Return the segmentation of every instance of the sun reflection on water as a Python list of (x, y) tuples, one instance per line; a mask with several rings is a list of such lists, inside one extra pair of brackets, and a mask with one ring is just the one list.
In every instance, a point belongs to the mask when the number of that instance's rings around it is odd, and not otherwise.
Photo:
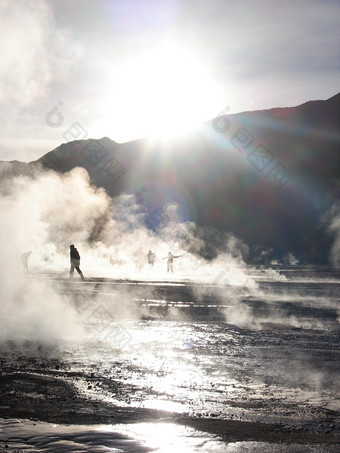
[(210, 452), (220, 453), (225, 452), (226, 444), (220, 441), (218, 437), (203, 432), (197, 431), (192, 428), (171, 423), (155, 422), (157, 423), (143, 423), (127, 426), (129, 427), (122, 426), (122, 431), (132, 437), (139, 440), (142, 445), (150, 449), (149, 451), (156, 451), (160, 453), (173, 453), (177, 451), (181, 453)]

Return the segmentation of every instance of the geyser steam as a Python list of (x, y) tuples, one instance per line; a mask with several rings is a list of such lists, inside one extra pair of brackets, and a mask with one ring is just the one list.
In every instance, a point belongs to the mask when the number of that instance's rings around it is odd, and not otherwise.
[[(248, 247), (232, 235), (199, 230), (194, 223), (183, 220), (175, 203), (167, 203), (164, 209), (168, 222), (155, 229), (149, 228), (146, 216), (133, 195), (122, 195), (113, 201), (104, 190), (91, 186), (87, 172), (83, 169), (77, 168), (68, 173), (60, 174), (50, 171), (38, 171), (34, 177), (18, 177), (2, 185), (0, 202), (2, 218), (0, 237), (1, 250), (0, 267), (3, 283), (1, 287), (1, 316), (2, 336), (6, 338), (34, 338), (51, 341), (63, 337), (71, 332), (77, 332), (79, 314), (74, 310), (70, 301), (70, 295), (62, 296), (54, 290), (49, 280), (51, 276), (68, 278), (69, 264), (69, 244), (75, 244), (81, 255), (81, 268), (86, 278), (98, 276), (142, 280), (166, 280), (179, 279), (226, 287), (231, 286), (243, 288), (239, 297), (246, 291), (254, 292), (257, 288), (256, 279), (251, 275), (243, 259)], [(170, 250), (179, 257), (175, 263), (174, 275), (166, 272), (166, 258)], [(23, 275), (20, 259), (21, 254), (31, 250), (29, 261), (29, 274)], [(147, 253), (150, 248), (156, 253), (155, 267), (150, 268), (147, 262)], [(201, 256), (211, 256), (208, 260)]]

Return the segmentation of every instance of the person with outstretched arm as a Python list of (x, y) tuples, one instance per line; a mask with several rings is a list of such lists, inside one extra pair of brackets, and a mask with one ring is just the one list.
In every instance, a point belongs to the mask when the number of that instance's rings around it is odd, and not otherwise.
[(175, 256), (170, 252), (169, 252), (167, 257), (166, 257), (162, 259), (167, 259), (167, 271), (168, 273), (171, 269), (172, 274), (173, 272), (173, 264), (174, 258), (178, 258), (182, 256), (182, 255)]
[(80, 256), (78, 251), (73, 244), (71, 245), (70, 246), (70, 277), (73, 277), (74, 271), (75, 268), (82, 280), (86, 280), (85, 279), (80, 268)]

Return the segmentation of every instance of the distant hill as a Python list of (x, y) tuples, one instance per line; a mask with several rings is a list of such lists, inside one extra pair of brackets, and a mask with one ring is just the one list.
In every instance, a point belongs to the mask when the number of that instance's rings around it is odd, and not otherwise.
[(5, 178), (19, 176), (25, 174), (32, 174), (32, 165), (29, 164), (24, 162), (16, 161), (0, 161), (0, 176), (2, 179)]
[(332, 237), (328, 234), (327, 225), (321, 223), (322, 217), (339, 198), (340, 160), (340, 94), (324, 101), (311, 101), (296, 107), (280, 108), (221, 116), (203, 125), (199, 130), (169, 143), (142, 139), (120, 144), (108, 139), (75, 141), (63, 144), (34, 162), (26, 165), (30, 167), (38, 165), (61, 172), (66, 172), (77, 166), (86, 168), (94, 184), (104, 187), (110, 195), (115, 196), (123, 192), (135, 193), (153, 220), (159, 204), (180, 200), (185, 211), (186, 220), (193, 220), (200, 226), (230, 231), (250, 246), (252, 259), (262, 250), (272, 248), (274, 257), (281, 259), (291, 252), (303, 262), (327, 263)]

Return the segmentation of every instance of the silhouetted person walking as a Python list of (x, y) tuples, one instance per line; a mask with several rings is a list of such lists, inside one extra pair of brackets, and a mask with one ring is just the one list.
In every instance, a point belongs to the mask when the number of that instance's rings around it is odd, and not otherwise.
[(70, 277), (73, 277), (74, 271), (75, 268), (82, 280), (85, 280), (83, 275), (80, 269), (80, 256), (78, 251), (73, 244), (71, 245), (70, 246)]
[(26, 273), (30, 272), (28, 270), (28, 259), (31, 254), (31, 251), (27, 252), (26, 252), (21, 255), (21, 259), (24, 272)]
[(147, 255), (148, 261), (148, 262), (150, 266), (151, 267), (155, 266), (154, 265), (156, 255), (157, 254), (153, 253), (150, 249)]

